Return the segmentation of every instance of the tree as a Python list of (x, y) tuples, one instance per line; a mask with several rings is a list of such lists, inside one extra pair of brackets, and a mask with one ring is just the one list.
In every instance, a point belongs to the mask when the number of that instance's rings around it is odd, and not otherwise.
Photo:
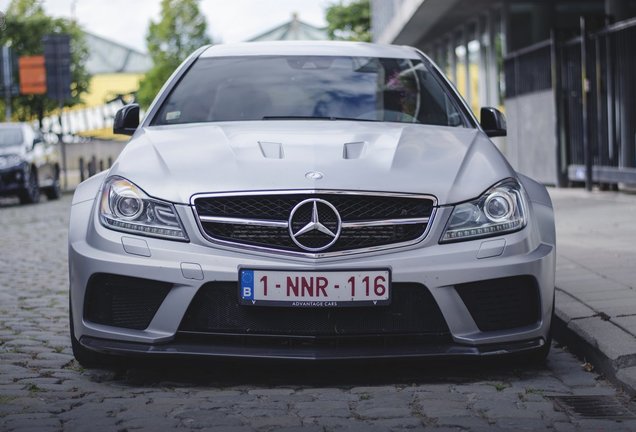
[(211, 43), (211, 39), (207, 35), (207, 26), (205, 18), (199, 11), (198, 0), (161, 0), (161, 16), (160, 21), (155, 23), (151, 21), (146, 39), (149, 53), (154, 65), (141, 82), (137, 97), (141, 105), (148, 107), (164, 83), (185, 58), (195, 50), (200, 47)]
[(336, 40), (362, 41), (371, 42), (371, 13), (369, 0), (355, 0), (345, 4), (341, 1), (328, 7), (326, 13), (326, 20), (328, 24), (327, 32), (330, 39)]
[[(9, 44), (17, 56), (32, 55), (39, 55), (43, 54), (42, 38), (48, 34), (59, 33), (69, 34), (71, 38), (71, 98), (63, 102), (65, 106), (71, 106), (81, 102), (81, 95), (88, 90), (90, 77), (85, 68), (85, 64), (88, 57), (88, 51), (81, 28), (73, 21), (63, 18), (53, 18), (46, 15), (40, 1), (36, 0), (12, 0), (8, 7), (6, 15), (6, 28), (0, 35), (0, 45)], [(20, 95), (12, 99), (12, 106), (15, 117), (21, 121), (37, 118), (41, 121), (45, 113), (53, 110), (59, 107), (59, 102), (49, 98), (45, 95)]]

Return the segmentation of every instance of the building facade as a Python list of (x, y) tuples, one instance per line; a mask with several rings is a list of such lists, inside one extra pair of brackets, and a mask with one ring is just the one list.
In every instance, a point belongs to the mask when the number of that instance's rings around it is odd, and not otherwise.
[(481, 106), (495, 106), (506, 112), (509, 125), (508, 138), (498, 144), (516, 169), (545, 183), (563, 185), (584, 181), (589, 188), (593, 184), (614, 186), (623, 183), (636, 184), (636, 88), (631, 82), (636, 74), (633, 48), (636, 44), (636, 0), (372, 0), (372, 33), (375, 42), (413, 45), (431, 57), (454, 83), (476, 114)]
[(69, 142), (80, 136), (107, 139), (123, 139), (112, 134), (112, 124), (114, 116), (118, 109), (131, 100), (145, 74), (152, 66), (152, 61), (149, 55), (116, 42), (91, 33), (85, 32), (84, 36), (88, 47), (89, 55), (86, 65), (86, 69), (91, 76), (88, 91), (82, 95), (82, 104), (69, 108), (64, 109), (60, 116), (56, 113), (43, 119), (42, 126), (42, 131), (56, 135), (64, 135)]
[(265, 32), (248, 39), (249, 42), (262, 41), (304, 40), (327, 40), (328, 38), (326, 28), (317, 27), (300, 20), (298, 13), (293, 13), (290, 21), (284, 23)]

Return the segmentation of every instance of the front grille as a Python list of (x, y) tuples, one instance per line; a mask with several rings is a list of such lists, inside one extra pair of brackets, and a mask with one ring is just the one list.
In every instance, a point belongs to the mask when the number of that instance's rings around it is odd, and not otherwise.
[(91, 277), (88, 284), (84, 304), (84, 316), (86, 320), (94, 323), (124, 328), (142, 330), (147, 328), (158, 309), (173, 285), (168, 283), (138, 278), (107, 274), (96, 274)]
[(254, 195), (244, 196), (205, 197), (197, 198), (195, 202), (197, 213), (201, 216), (217, 216), (241, 218), (275, 220), (287, 220), (293, 208), (300, 202), (309, 198), (316, 198), (328, 201), (337, 208), (343, 220), (352, 221), (429, 217), (432, 211), (434, 203), (431, 199), (366, 195), (342, 194), (318, 194)]
[[(252, 245), (267, 247), (291, 251), (302, 251), (292, 240), (287, 228), (255, 226), (221, 223), (202, 223), (205, 231), (208, 235), (217, 239)], [(328, 251), (332, 252), (395, 244), (419, 238), (426, 231), (426, 224), (411, 224), (409, 225), (397, 225), (374, 227), (365, 227), (354, 229), (343, 229), (338, 240)], [(312, 236), (304, 243), (308, 245), (319, 245), (325, 235), (318, 232), (314, 232), (306, 237)]]
[(540, 312), (539, 289), (535, 278), (530, 276), (517, 276), (462, 284), (455, 286), (455, 288), (468, 309), (478, 328), (482, 331), (490, 331), (503, 330), (521, 327), (537, 323), (540, 318)]
[(22, 171), (17, 170), (1, 173), (0, 174), (0, 187), (17, 187), (22, 186)]
[[(306, 193), (295, 194), (206, 197), (195, 198), (194, 205), (204, 233), (210, 239), (244, 245), (262, 247), (284, 251), (305, 253), (310, 249), (328, 244), (332, 238), (329, 234), (315, 230), (302, 235), (302, 244), (309, 249), (303, 249), (291, 239), (288, 222), (293, 210), (300, 203), (308, 199), (324, 200), (334, 206), (341, 218), (341, 231), (337, 241), (323, 251), (327, 253), (378, 247), (414, 242), (422, 238), (426, 232), (435, 204), (434, 199), (427, 197), (364, 195), (340, 193)], [(334, 233), (338, 227), (338, 221), (324, 204), (318, 203), (321, 216), (320, 222)], [(295, 233), (311, 218), (311, 208), (300, 207), (295, 215), (292, 228)]]
[(238, 335), (302, 336), (351, 336), (408, 335), (449, 336), (449, 330), (438, 306), (428, 289), (423, 285), (412, 283), (393, 283), (391, 304), (386, 306), (334, 308), (307, 308), (243, 306), (238, 303), (238, 286), (236, 282), (211, 282), (202, 286), (192, 301), (180, 326), (180, 332)]

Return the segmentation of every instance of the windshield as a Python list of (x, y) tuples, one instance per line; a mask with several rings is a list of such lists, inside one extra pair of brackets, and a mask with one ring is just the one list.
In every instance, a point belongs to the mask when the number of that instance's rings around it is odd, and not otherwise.
[(0, 147), (18, 146), (22, 144), (23, 140), (23, 136), (21, 128), (17, 128), (11, 127), (13, 128), (0, 128)]
[(421, 60), (408, 59), (326, 56), (247, 56), (239, 57), (200, 58), (179, 82), (161, 107), (152, 124), (159, 125), (203, 122), (291, 119), (352, 119), (366, 121), (384, 121), (452, 126), (465, 126), (465, 121), (454, 101), (432, 71)]

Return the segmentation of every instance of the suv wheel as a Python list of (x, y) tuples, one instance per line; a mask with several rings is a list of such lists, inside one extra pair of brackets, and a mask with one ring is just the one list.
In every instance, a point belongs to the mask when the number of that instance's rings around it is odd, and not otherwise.
[(27, 184), (25, 188), (19, 195), (20, 203), (23, 204), (31, 204), (39, 202), (40, 198), (40, 190), (38, 181), (37, 174), (32, 168), (28, 175)]
[(56, 200), (60, 198), (62, 191), (61, 192), (60, 174), (59, 169), (56, 169), (56, 175), (52, 185), (43, 190), (48, 200)]

